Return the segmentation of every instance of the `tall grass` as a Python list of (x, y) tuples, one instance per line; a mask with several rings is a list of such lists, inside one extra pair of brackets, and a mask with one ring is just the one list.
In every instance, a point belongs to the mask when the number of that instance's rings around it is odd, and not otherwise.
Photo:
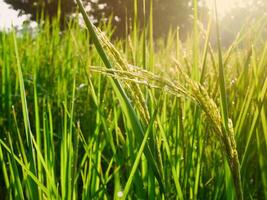
[[(113, 28), (109, 25), (104, 25), (97, 28), (92, 25), (78, 0), (79, 5), (88, 29), (82, 28), (73, 19), (64, 32), (60, 31), (57, 18), (54, 22), (47, 21), (33, 34), (26, 29), (20, 33), (3, 31), (0, 35), (0, 74), (1, 78), (0, 115), (0, 134), (1, 196), (6, 199), (242, 199), (267, 199), (267, 163), (266, 159), (267, 141), (266, 99), (267, 81), (267, 43), (262, 43), (259, 34), (252, 38), (254, 32), (258, 33), (260, 28), (257, 24), (249, 30), (244, 29), (229, 48), (214, 48), (210, 43), (211, 30), (215, 25), (211, 20), (206, 31), (197, 22), (197, 10), (195, 14), (194, 35), (182, 43), (178, 31), (171, 31), (165, 42), (153, 40), (153, 6), (150, 0), (150, 17), (141, 32), (137, 21), (128, 39), (110, 42), (109, 34), (104, 35), (100, 30), (110, 33)], [(123, 46), (129, 47), (123, 50)]]

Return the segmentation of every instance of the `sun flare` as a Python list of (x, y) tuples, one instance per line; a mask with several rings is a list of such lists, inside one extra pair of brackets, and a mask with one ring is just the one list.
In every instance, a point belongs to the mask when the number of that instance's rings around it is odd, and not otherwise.
[[(226, 15), (233, 9), (236, 7), (243, 7), (251, 5), (256, 2), (252, 0), (217, 0), (217, 9), (219, 17), (222, 17)], [(215, 0), (206, 0), (207, 4), (210, 9), (214, 9)]]

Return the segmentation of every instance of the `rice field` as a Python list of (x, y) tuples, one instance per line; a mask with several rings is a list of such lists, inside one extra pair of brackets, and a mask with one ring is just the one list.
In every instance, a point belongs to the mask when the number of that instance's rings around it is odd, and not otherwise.
[[(153, 40), (153, 18), (141, 29), (135, 21), (132, 32), (124, 39), (110, 40), (113, 28), (110, 23), (104, 24), (97, 28), (92, 25), (79, 0), (79, 8), (85, 22), (86, 27), (80, 27), (75, 19), (68, 24), (68, 28), (63, 33), (59, 27), (58, 20), (46, 21), (34, 33), (26, 29), (20, 32), (12, 31), (0, 33), (0, 74), (1, 78), (0, 97), (0, 184), (1, 199), (188, 199), (267, 199), (267, 113), (266, 109), (267, 75), (267, 43), (259, 34), (266, 23), (266, 18), (262, 18), (249, 29), (244, 28), (228, 48), (220, 45), (220, 26), (211, 19), (206, 29), (199, 25), (195, 14), (193, 31), (186, 41), (181, 41), (179, 30), (171, 30), (166, 40)], [(209, 42), (215, 29), (217, 44), (213, 45)]]

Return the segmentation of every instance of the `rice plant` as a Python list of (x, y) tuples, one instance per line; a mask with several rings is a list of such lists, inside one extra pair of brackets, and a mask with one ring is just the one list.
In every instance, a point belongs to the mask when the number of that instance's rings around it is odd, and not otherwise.
[[(81, 0), (76, 0), (86, 25), (83, 29), (74, 18), (63, 33), (60, 29), (57, 18), (53, 21), (46, 20), (33, 35), (28, 29), (20, 33), (13, 31), (0, 33), (0, 74), (1, 78), (0, 99), (0, 146), (1, 184), (0, 188), (2, 199), (267, 199), (267, 163), (266, 159), (267, 141), (266, 95), (267, 87), (267, 43), (262, 41), (257, 33), (261, 30), (257, 23), (250, 30), (244, 29), (227, 49), (220, 46), (220, 29), (211, 19), (207, 28), (203, 28), (197, 20), (198, 14), (196, 10), (192, 35), (185, 41), (181, 41), (179, 29), (171, 30), (168, 37), (164, 43), (153, 39), (153, 13), (141, 31), (136, 20), (131, 34), (124, 39), (112, 41), (109, 37), (113, 27), (109, 24), (104, 24), (98, 27), (94, 26), (85, 12)], [(210, 41), (212, 29), (217, 26), (218, 47), (214, 47)]]

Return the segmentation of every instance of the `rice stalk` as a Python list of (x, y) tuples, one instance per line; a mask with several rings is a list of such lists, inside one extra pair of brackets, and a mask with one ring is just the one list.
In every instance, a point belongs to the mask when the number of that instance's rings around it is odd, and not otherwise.
[[(129, 126), (132, 130), (139, 143), (141, 143), (142, 137), (144, 136), (144, 132), (143, 128), (131, 103), (123, 88), (120, 83), (117, 79), (110, 79), (113, 89), (119, 99), (122, 109), (126, 117)], [(108, 69), (112, 69), (113, 68), (113, 64), (112, 64), (110, 59), (106, 53), (101, 43), (101, 41), (102, 41), (100, 36), (95, 29), (95, 27), (91, 22), (85, 10), (81, 1), (82, 0), (77, 0), (77, 3), (82, 14), (86, 25), (88, 29), (93, 40), (93, 41), (98, 53), (105, 65)], [(149, 145), (147, 145), (144, 150), (145, 155), (147, 159), (151, 165), (152, 168), (155, 176), (160, 186), (160, 192), (163, 193), (165, 189), (164, 184), (163, 186), (161, 175), (159, 171), (157, 163)], [(118, 62), (122, 61), (121, 60), (119, 56), (117, 62)], [(113, 53), (117, 54), (113, 50)]]
[(239, 189), (236, 187), (241, 187), (240, 166), (234, 133), (233, 125), (231, 119), (228, 119), (228, 129), (224, 129), (223, 121), (218, 107), (214, 101), (209, 95), (206, 89), (199, 83), (191, 79), (181, 68), (179, 62), (175, 60), (178, 70), (185, 83), (181, 84), (182, 81), (171, 80), (157, 75), (153, 73), (137, 67), (129, 65), (136, 70), (126, 71), (113, 69), (109, 69), (98, 67), (90, 67), (91, 72), (96, 72), (127, 82), (134, 82), (137, 84), (141, 84), (145, 85), (150, 88), (161, 89), (170, 94), (179, 97), (183, 96), (197, 102), (202, 109), (205, 113), (209, 121), (212, 122), (212, 127), (215, 133), (217, 138), (223, 143), (222, 147), (223, 151), (226, 155), (231, 171), (236, 189), (237, 190)]
[[(96, 32), (103, 47), (106, 51), (109, 57), (113, 63), (114, 68), (126, 71), (131, 71), (131, 67), (129, 67), (129, 65), (127, 61), (124, 57), (114, 46), (109, 40), (104, 33), (102, 33), (98, 28), (94, 27)], [(131, 83), (125, 83), (126, 89), (130, 92), (131, 98), (132, 98), (141, 114), (141, 117), (146, 120), (146, 124), (148, 124), (150, 117), (143, 93), (139, 85), (133, 82)]]

